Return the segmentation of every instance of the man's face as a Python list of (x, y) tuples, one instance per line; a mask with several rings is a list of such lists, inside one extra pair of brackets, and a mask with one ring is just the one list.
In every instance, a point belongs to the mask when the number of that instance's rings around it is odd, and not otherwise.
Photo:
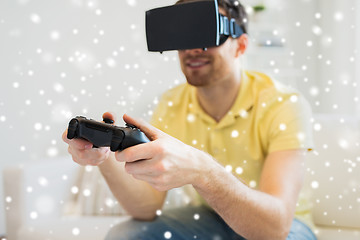
[[(221, 81), (231, 80), (234, 75), (234, 71), (239, 71), (235, 68), (236, 52), (238, 48), (236, 39), (229, 38), (225, 43), (220, 46), (208, 48), (206, 52), (202, 49), (180, 50), (178, 52), (181, 68), (189, 84), (196, 86), (210, 86), (217, 83)], [(225, 15), (225, 11), (223, 9), (219, 9), (219, 12)]]
[(180, 50), (178, 52), (181, 68), (189, 84), (196, 86), (208, 86), (211, 84), (216, 83), (220, 81), (228, 79), (231, 77), (235, 67), (235, 53), (236, 47), (233, 43), (232, 39), (228, 39), (223, 45), (216, 47), (208, 48), (206, 52), (202, 49)]

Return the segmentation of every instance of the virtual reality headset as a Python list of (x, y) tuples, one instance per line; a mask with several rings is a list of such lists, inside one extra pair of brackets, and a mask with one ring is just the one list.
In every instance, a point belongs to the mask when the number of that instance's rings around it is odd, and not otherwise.
[(237, 24), (233, 18), (229, 19), (225, 16), (219, 13), (217, 0), (210, 1), (201, 1), (185, 3), (153, 9), (146, 11), (146, 35), (148, 51), (156, 52), (160, 52), (172, 50), (179, 50), (200, 48), (204, 49), (212, 47), (218, 46), (225, 42), (228, 37), (237, 38), (241, 36), (244, 32), (242, 28)]

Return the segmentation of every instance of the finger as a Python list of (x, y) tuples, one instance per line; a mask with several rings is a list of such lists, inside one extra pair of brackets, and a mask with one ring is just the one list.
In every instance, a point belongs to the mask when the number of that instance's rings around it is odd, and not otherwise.
[(158, 151), (157, 152), (158, 147), (156, 146), (155, 141), (152, 142), (144, 143), (132, 146), (132, 147), (127, 148), (122, 151), (119, 151), (115, 152), (115, 157), (117, 161), (124, 162), (135, 162), (141, 160), (147, 159), (151, 159), (156, 155)]
[(67, 138), (67, 134), (68, 130), (66, 129), (63, 134), (62, 137), (63, 141), (68, 144), (72, 146), (72, 147), (80, 150), (87, 149), (91, 149), (93, 146), (94, 145), (90, 142), (86, 140), (82, 139), (69, 139)]
[(116, 115), (113, 113), (109, 111), (107, 112), (105, 112), (102, 116), (103, 119), (109, 119), (113, 121), (115, 124), (116, 120)]
[(66, 143), (73, 146), (78, 149), (88, 149), (92, 148), (93, 145), (90, 142), (83, 139), (69, 139), (67, 138), (67, 134), (68, 130), (66, 129), (63, 134), (62, 136), (62, 140)]
[(70, 142), (70, 143), (74, 148), (82, 150), (91, 149), (93, 148), (93, 144), (90, 142), (86, 140), (82, 139), (72, 139)]
[(125, 169), (128, 174), (135, 175), (141, 175), (154, 176), (158, 175), (157, 171), (153, 170), (154, 165), (154, 161), (153, 161), (149, 159), (147, 160), (141, 160), (134, 162), (127, 162), (125, 165)]
[(147, 137), (152, 141), (156, 139), (161, 135), (163, 134), (163, 132), (156, 128), (152, 126), (152, 125), (141, 119), (137, 119), (133, 118), (126, 114), (124, 114), (123, 117), (124, 121), (129, 124), (136, 126), (138, 128), (143, 132), (144, 132)]
[(64, 142), (69, 144), (70, 140), (70, 139), (67, 138), (67, 134), (68, 130), (67, 128), (63, 133), (62, 135), (62, 139)]
[(69, 145), (68, 151), (72, 156), (73, 160), (77, 163), (84, 166), (85, 165), (94, 165), (92, 166), (98, 165), (107, 159), (107, 154), (109, 153), (110, 149), (106, 147), (89, 149), (79, 149), (72, 147), (74, 146)]

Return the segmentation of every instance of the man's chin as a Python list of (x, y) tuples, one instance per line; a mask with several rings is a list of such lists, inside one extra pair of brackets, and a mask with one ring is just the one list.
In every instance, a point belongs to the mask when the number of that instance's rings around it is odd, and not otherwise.
[(206, 81), (196, 80), (197, 81), (187, 79), (187, 83), (195, 87), (202, 87), (207, 85), (207, 82)]
[(204, 76), (185, 76), (188, 83), (189, 84), (196, 87), (200, 87), (208, 85), (209, 81), (209, 78)]

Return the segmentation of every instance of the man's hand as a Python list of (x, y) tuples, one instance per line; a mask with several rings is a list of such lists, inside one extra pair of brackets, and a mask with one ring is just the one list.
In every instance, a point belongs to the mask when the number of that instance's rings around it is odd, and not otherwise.
[[(104, 162), (104, 161), (108, 159), (111, 152), (109, 147), (93, 148), (93, 144), (91, 142), (81, 139), (71, 139), (71, 140), (67, 138), (67, 128), (62, 135), (63, 141), (68, 144), (68, 151), (72, 156), (73, 160), (77, 163), (84, 166), (87, 165), (97, 166)], [(103, 119), (107, 118), (113, 120), (115, 123), (115, 117), (111, 112), (107, 112), (103, 114)]]
[(115, 159), (121, 162), (125, 162), (125, 170), (135, 178), (139, 180), (146, 181), (156, 189), (160, 191), (165, 191), (173, 188), (180, 187), (187, 184), (192, 184), (198, 181), (203, 173), (206, 173), (207, 166), (211, 164), (211, 162), (215, 163), (210, 155), (197, 149), (185, 144), (178, 140), (168, 135), (154, 127), (144, 121), (135, 119), (127, 115), (124, 115), (124, 121), (137, 127), (147, 135), (151, 142), (137, 145), (115, 153)]

